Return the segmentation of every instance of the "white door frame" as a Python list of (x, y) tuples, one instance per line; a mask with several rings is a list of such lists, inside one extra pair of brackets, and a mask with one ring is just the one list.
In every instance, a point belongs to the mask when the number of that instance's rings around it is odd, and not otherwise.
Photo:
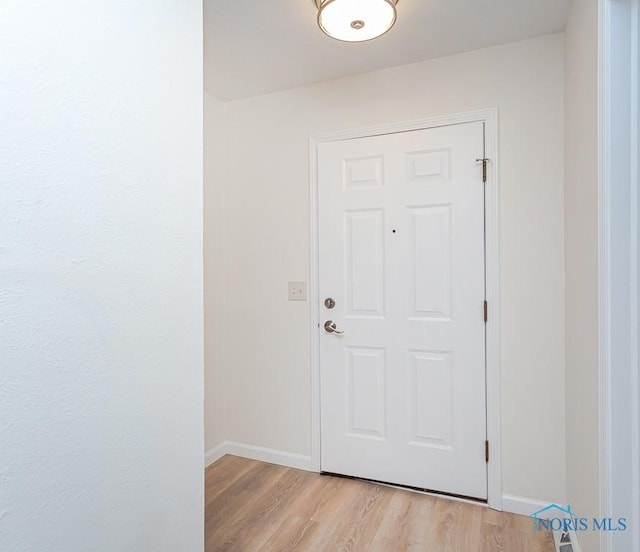
[(640, 99), (640, 0), (599, 0), (599, 98), (598, 113), (599, 209), (598, 218), (599, 324), (600, 448), (600, 516), (605, 517), (626, 517), (630, 522), (627, 531), (617, 534), (601, 532), (601, 548), (603, 552), (618, 550), (640, 551), (640, 529), (637, 522), (640, 517), (640, 387), (638, 320), (639, 316), (639, 249), (640, 209), (638, 192), (640, 167), (640, 115), (638, 106)]
[(310, 275), (309, 297), (310, 301), (311, 407), (312, 436), (311, 451), (312, 470), (320, 472), (320, 371), (319, 348), (319, 287), (318, 210), (317, 147), (319, 143), (359, 138), (466, 123), (481, 122), (485, 123), (485, 152), (490, 161), (487, 167), (487, 182), (485, 187), (486, 253), (486, 290), (489, 313), (486, 329), (486, 386), (487, 408), (487, 438), (490, 443), (490, 460), (488, 464), (488, 506), (497, 510), (502, 510), (501, 459), (501, 417), (499, 343), (500, 311), (499, 300), (499, 204), (498, 161), (498, 108), (485, 109), (412, 121), (380, 125), (365, 128), (314, 135), (310, 139)]

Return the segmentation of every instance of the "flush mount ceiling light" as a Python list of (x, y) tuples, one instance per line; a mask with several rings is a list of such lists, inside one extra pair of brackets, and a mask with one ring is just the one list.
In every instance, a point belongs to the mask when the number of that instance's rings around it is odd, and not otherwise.
[(398, 0), (315, 0), (318, 8), (318, 24), (322, 31), (331, 37), (341, 41), (354, 42), (366, 41), (380, 36), (387, 32), (394, 24), (396, 20), (396, 5)]

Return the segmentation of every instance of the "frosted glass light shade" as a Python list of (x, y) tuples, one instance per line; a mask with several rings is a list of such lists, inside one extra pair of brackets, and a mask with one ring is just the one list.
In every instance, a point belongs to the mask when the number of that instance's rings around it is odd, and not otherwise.
[(382, 35), (392, 27), (396, 20), (396, 6), (397, 0), (316, 0), (319, 9), (318, 16), (318, 26), (329, 36), (336, 39), (349, 42), (358, 42), (370, 40)]

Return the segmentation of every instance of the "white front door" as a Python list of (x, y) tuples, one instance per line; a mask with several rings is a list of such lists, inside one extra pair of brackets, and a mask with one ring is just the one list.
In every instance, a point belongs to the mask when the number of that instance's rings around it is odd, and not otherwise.
[(321, 470), (483, 499), (487, 498), (484, 310), (485, 292), (484, 193), (481, 167), (476, 160), (484, 157), (484, 125), (479, 122), (318, 144), (318, 165), (321, 421)]

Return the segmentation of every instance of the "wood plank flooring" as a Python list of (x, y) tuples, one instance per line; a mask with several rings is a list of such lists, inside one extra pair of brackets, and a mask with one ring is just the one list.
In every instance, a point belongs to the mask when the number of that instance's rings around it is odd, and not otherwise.
[(206, 469), (205, 552), (343, 552), (394, 552), (398, 551), (433, 552), (554, 552), (552, 534), (544, 532), (534, 533), (532, 521), (526, 517), (494, 511), (484, 507), (420, 494), (361, 481), (318, 474), (226, 455)]

